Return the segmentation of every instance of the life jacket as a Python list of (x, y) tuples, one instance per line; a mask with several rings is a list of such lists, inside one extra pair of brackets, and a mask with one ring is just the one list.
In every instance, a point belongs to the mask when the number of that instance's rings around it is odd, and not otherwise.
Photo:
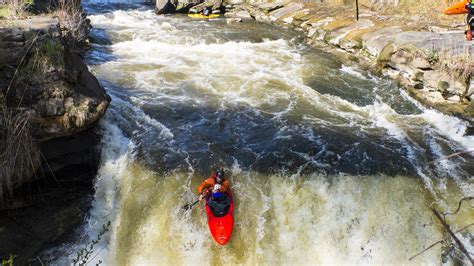
[(468, 15), (474, 15), (474, 1), (470, 0), (472, 1), (467, 1), (466, 8), (468, 11)]

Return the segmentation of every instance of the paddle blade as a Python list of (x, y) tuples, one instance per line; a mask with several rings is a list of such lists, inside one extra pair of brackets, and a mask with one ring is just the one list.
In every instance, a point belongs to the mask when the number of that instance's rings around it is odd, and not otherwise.
[(183, 206), (183, 210), (186, 211), (192, 209), (192, 207), (198, 203), (199, 201), (198, 199), (197, 201), (190, 204), (187, 204)]

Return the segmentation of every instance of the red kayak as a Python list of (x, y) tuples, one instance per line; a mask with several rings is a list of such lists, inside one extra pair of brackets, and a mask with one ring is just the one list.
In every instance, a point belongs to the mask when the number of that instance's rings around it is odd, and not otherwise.
[(206, 198), (206, 203), (205, 207), (208, 218), (208, 225), (211, 233), (214, 239), (217, 243), (221, 245), (225, 245), (229, 241), (232, 234), (233, 228), (233, 212), (234, 206), (232, 196), (230, 192), (226, 192), (228, 193), (223, 193), (224, 196), (218, 200), (212, 199), (209, 197)]

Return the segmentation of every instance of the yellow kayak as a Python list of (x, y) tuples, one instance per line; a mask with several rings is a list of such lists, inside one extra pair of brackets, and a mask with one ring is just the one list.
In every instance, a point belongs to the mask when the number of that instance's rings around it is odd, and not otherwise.
[(220, 16), (219, 14), (211, 14), (207, 16), (206, 16), (202, 14), (188, 14), (188, 17), (202, 19), (209, 19), (216, 18)]

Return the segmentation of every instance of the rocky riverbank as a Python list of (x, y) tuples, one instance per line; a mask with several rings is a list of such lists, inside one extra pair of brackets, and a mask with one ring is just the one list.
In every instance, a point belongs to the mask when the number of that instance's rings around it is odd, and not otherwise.
[(474, 43), (465, 41), (462, 24), (451, 21), (440, 23), (432, 23), (416, 16), (408, 18), (398, 15), (389, 15), (365, 9), (361, 12), (360, 19), (356, 21), (354, 8), (339, 6), (330, 6), (326, 3), (307, 3), (303, 1), (275, 2), (255, 2), (231, 1), (226, 4), (226, 17), (251, 18), (260, 21), (293, 27), (304, 32), (309, 44), (320, 46), (331, 46), (347, 53), (348, 57), (364, 67), (383, 74), (397, 81), (416, 99), (426, 105), (437, 109), (445, 113), (458, 116), (474, 122)]
[[(74, 228), (81, 224), (89, 208), (93, 189), (93, 179), (96, 175), (100, 151), (100, 135), (94, 127), (105, 112), (110, 102), (110, 98), (94, 76), (90, 72), (80, 56), (87, 45), (87, 33), (90, 27), (87, 21), (81, 14), (77, 23), (66, 24), (57, 16), (34, 16), (28, 19), (18, 20), (0, 20), (0, 82), (2, 106), (2, 131), (0, 135), (2, 150), (2, 169), (0, 179), (0, 189), (2, 193), (2, 201), (0, 213), (0, 260), (11, 255), (16, 256), (15, 263), (20, 265), (36, 259), (36, 255), (53, 243), (70, 236)], [(23, 129), (15, 131), (19, 126)]]

